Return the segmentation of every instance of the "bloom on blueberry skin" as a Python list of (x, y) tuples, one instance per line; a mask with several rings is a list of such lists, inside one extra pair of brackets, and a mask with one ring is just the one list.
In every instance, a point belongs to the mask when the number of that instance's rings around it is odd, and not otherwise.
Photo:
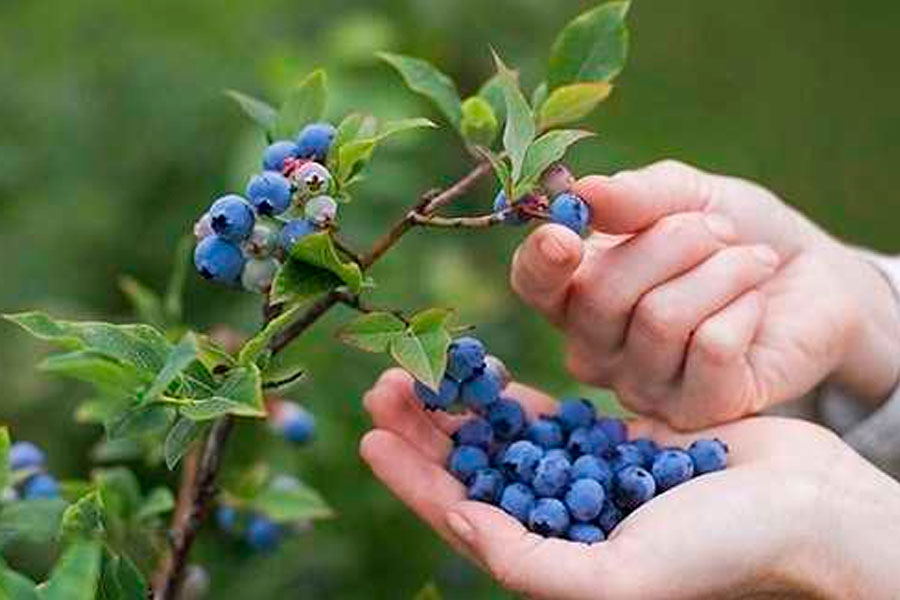
[(534, 494), (530, 487), (520, 482), (516, 482), (506, 486), (502, 492), (499, 504), (500, 508), (524, 524), (527, 523), (529, 514), (534, 506), (535, 498)]
[(547, 417), (541, 417), (530, 424), (526, 430), (526, 437), (534, 443), (545, 449), (558, 448), (562, 447), (565, 441), (563, 431), (560, 425), (555, 419)]
[(535, 470), (535, 474), (532, 484), (535, 494), (542, 497), (552, 497), (561, 495), (569, 484), (570, 478), (571, 463), (565, 457), (556, 455), (546, 455), (539, 462)]
[(298, 167), (291, 173), (290, 177), (296, 188), (299, 195), (303, 198), (309, 198), (326, 194), (331, 188), (333, 179), (331, 174), (326, 167), (316, 162), (306, 162)]
[(667, 490), (691, 479), (694, 474), (694, 466), (690, 455), (683, 450), (673, 448), (663, 450), (656, 456), (652, 464), (651, 472), (655, 480), (659, 492)]
[(458, 381), (462, 382), (472, 377), (485, 366), (486, 353), (485, 348), (481, 341), (473, 337), (467, 336), (454, 340), (449, 347), (446, 373)]
[(458, 446), (451, 454), (449, 458), (449, 469), (452, 474), (463, 483), (468, 483), (478, 470), (489, 468), (489, 459), (487, 453), (480, 448), (472, 446)]
[(269, 290), (280, 265), (273, 257), (266, 259), (251, 259), (246, 262), (241, 277), (241, 283), (245, 290), (256, 293), (267, 293)]
[(492, 428), (497, 439), (505, 441), (512, 441), (524, 430), (526, 423), (526, 415), (519, 402), (513, 399), (501, 397), (488, 408), (486, 416)]
[(241, 242), (249, 237), (255, 224), (255, 216), (249, 203), (240, 196), (232, 194), (218, 198), (211, 206), (209, 211), (211, 226), (214, 232), (220, 236), (234, 242)]
[(571, 520), (565, 505), (559, 500), (555, 498), (542, 498), (537, 501), (529, 514), (528, 521), (528, 526), (531, 531), (547, 537), (562, 537), (569, 528)]
[(217, 235), (204, 238), (195, 248), (194, 257), (195, 267), (203, 278), (221, 283), (230, 284), (236, 283), (240, 278), (244, 267), (245, 261), (243, 254), (238, 246)]
[(282, 171), (286, 160), (296, 158), (299, 150), (296, 144), (291, 141), (284, 140), (277, 141), (269, 145), (264, 151), (263, 156), (262, 165), (265, 170), (278, 171)]
[(8, 456), (8, 461), (10, 470), (15, 471), (25, 469), (38, 469), (44, 466), (46, 458), (44, 453), (38, 446), (31, 442), (25, 441), (20, 441), (12, 444), (9, 449)]
[(291, 221), (284, 225), (280, 234), (279, 243), (283, 250), (289, 253), (296, 243), (305, 237), (318, 231), (314, 224), (305, 219), (297, 219)]
[(572, 483), (565, 495), (565, 503), (574, 519), (585, 522), (592, 521), (600, 514), (606, 496), (604, 487), (598, 482), (592, 479), (579, 479)]
[(333, 222), (337, 214), (337, 203), (332, 197), (325, 195), (320, 195), (312, 198), (308, 200), (304, 208), (304, 216), (310, 221), (321, 227)]
[(485, 468), (477, 471), (472, 478), (467, 489), (467, 498), (471, 500), (476, 500), (493, 504), (497, 503), (504, 488), (504, 479), (500, 471), (492, 468)]
[(263, 173), (255, 175), (249, 180), (246, 191), (247, 198), (259, 214), (270, 216), (281, 214), (289, 207), (292, 193), (291, 182), (278, 171), (264, 171)]
[(271, 422), (274, 429), (289, 441), (299, 444), (305, 444), (313, 439), (315, 432), (315, 417), (307, 410), (294, 402), (282, 401), (272, 406), (272, 418)]
[(728, 447), (725, 443), (718, 439), (702, 439), (694, 441), (688, 448), (687, 451), (693, 462), (696, 475), (704, 474), (724, 469), (727, 464), (727, 459)]
[(297, 139), (298, 157), (315, 160), (320, 162), (325, 160), (333, 142), (336, 132), (335, 128), (332, 124), (321, 122), (323, 123), (315, 123), (305, 126), (299, 134)]
[(497, 401), (502, 390), (502, 383), (501, 376), (492, 369), (486, 368), (461, 385), (460, 396), (464, 405), (476, 412), (482, 413), (489, 410), (490, 406)]
[(549, 214), (550, 220), (555, 223), (565, 226), (580, 235), (584, 233), (590, 220), (590, 212), (587, 203), (579, 197), (570, 193), (563, 193), (555, 198), (550, 205)]
[(467, 421), (457, 430), (451, 436), (454, 442), (458, 445), (466, 445), (479, 447), (487, 451), (490, 449), (494, 439), (494, 432), (489, 422), (483, 418), (474, 418)]
[(446, 411), (459, 397), (459, 384), (454, 380), (448, 377), (444, 377), (441, 382), (437, 392), (421, 382), (416, 380), (414, 384), (414, 391), (419, 400), (423, 403), (424, 408), (429, 411), (440, 410)]
[(570, 432), (580, 427), (589, 427), (593, 422), (596, 416), (596, 410), (593, 404), (589, 400), (582, 398), (566, 398), (560, 401), (556, 416), (557, 420), (566, 432)]
[(614, 498), (619, 507), (627, 511), (633, 510), (651, 499), (656, 494), (656, 484), (652, 475), (642, 467), (636, 466), (630, 466), (616, 473), (614, 488)]
[(544, 455), (544, 451), (538, 446), (527, 440), (520, 440), (508, 445), (500, 461), (502, 469), (507, 476), (530, 485), (535, 475), (535, 469)]

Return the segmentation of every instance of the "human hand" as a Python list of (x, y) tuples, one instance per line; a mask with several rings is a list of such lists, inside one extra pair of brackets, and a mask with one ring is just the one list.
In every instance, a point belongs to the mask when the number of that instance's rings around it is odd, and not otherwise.
[(900, 374), (900, 316), (890, 287), (874, 267), (766, 190), (746, 181), (704, 173), (682, 164), (667, 161), (611, 177), (589, 176), (576, 183), (575, 191), (591, 204), (595, 233), (584, 242), (562, 226), (545, 225), (532, 234), (517, 251), (511, 272), (511, 283), (523, 300), (544, 314), (567, 335), (568, 366), (574, 375), (587, 383), (613, 387), (628, 407), (686, 430), (739, 418), (780, 402), (800, 397), (829, 376), (858, 397), (878, 403), (889, 394)]
[[(891, 598), (899, 587), (900, 549), (897, 545), (900, 486), (855, 454), (834, 435), (817, 426), (800, 421), (776, 418), (753, 418), (687, 436), (677, 434), (660, 424), (647, 421), (631, 424), (634, 435), (646, 435), (664, 443), (683, 444), (696, 436), (722, 438), (731, 448), (727, 470), (701, 476), (657, 496), (626, 518), (605, 542), (589, 546), (531, 534), (520, 523), (495, 506), (465, 500), (465, 488), (445, 470), (444, 463), (453, 445), (448, 435), (464, 418), (443, 413), (425, 413), (412, 390), (412, 379), (404, 372), (395, 369), (384, 374), (364, 400), (375, 426), (361, 441), (361, 454), (378, 478), (449, 544), (489, 572), (503, 586), (530, 597), (561, 599), (654, 599), (758, 597)], [(506, 393), (520, 401), (531, 415), (554, 412), (553, 400), (535, 391), (513, 383)]]

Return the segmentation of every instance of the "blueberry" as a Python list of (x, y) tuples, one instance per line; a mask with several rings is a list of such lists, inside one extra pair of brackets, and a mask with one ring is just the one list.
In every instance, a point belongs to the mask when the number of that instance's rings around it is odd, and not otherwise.
[(689, 446), (687, 451), (693, 462), (696, 474), (698, 475), (721, 470), (725, 468), (727, 464), (727, 458), (728, 448), (726, 444), (718, 439), (701, 439), (694, 442)]
[(315, 123), (306, 126), (302, 129), (297, 138), (298, 155), (301, 158), (312, 159), (320, 162), (325, 160), (333, 142), (336, 132), (335, 127), (328, 123)]
[(597, 481), (608, 491), (612, 489), (613, 475), (613, 471), (605, 460), (596, 456), (590, 455), (585, 455), (580, 457), (573, 463), (570, 475), (573, 480), (584, 479), (589, 479)]
[(484, 368), (480, 373), (461, 384), (460, 394), (463, 404), (475, 412), (484, 413), (497, 401), (502, 390), (501, 385), (501, 378), (496, 372), (488, 368)]
[(597, 523), (608, 536), (624, 518), (624, 514), (615, 503), (607, 499), (604, 503), (603, 507), (597, 518)]
[(197, 242), (215, 234), (212, 228), (211, 222), (211, 218), (208, 212), (202, 215), (195, 223), (193, 227), (193, 233)]
[(610, 444), (605, 432), (597, 426), (588, 426), (586, 427), (580, 427), (572, 431), (567, 442), (567, 449), (575, 456), (579, 456), (585, 454), (601, 454), (609, 450)]
[(495, 437), (500, 440), (507, 441), (513, 440), (521, 434), (525, 427), (526, 423), (526, 415), (520, 404), (515, 399), (505, 398), (501, 397), (487, 409), (487, 418), (494, 431)]
[(263, 294), (268, 292), (279, 268), (280, 264), (273, 258), (265, 259), (251, 259), (246, 262), (241, 277), (241, 283), (244, 289), (248, 291)]
[(220, 529), (227, 532), (233, 532), (237, 524), (237, 520), (238, 516), (235, 508), (227, 505), (220, 505), (216, 512), (216, 522)]
[(337, 212), (337, 203), (331, 196), (321, 195), (312, 198), (308, 200), (304, 208), (304, 215), (310, 221), (321, 227), (334, 222)]
[(59, 487), (55, 479), (51, 476), (46, 474), (41, 473), (32, 476), (27, 479), (23, 485), (22, 490), (22, 497), (24, 500), (45, 499), (55, 498), (59, 497)]
[(284, 402), (281, 406), (281, 411), (277, 418), (278, 420), (278, 426), (285, 438), (289, 441), (299, 444), (303, 444), (307, 443), (313, 439), (315, 432), (315, 418), (311, 413), (302, 407), (292, 402)]
[(682, 450), (674, 448), (663, 450), (657, 455), (652, 465), (651, 472), (655, 480), (658, 492), (662, 492), (690, 480), (694, 473), (694, 466), (689, 454)]
[(644, 466), (644, 456), (639, 447), (632, 443), (628, 442), (619, 444), (604, 454), (603, 456), (608, 462), (613, 471), (617, 472), (629, 466)]
[(278, 246), (279, 230), (270, 222), (265, 222), (258, 219), (248, 239), (243, 243), (241, 247), (245, 255), (249, 258), (263, 259), (268, 258), (273, 254)]
[(260, 215), (272, 216), (281, 214), (290, 206), (292, 191), (290, 181), (279, 172), (274, 170), (255, 175), (249, 180), (246, 190), (247, 198)]
[(480, 448), (472, 446), (459, 446), (451, 453), (449, 461), (449, 469), (452, 474), (463, 483), (467, 483), (474, 474), (478, 471), (489, 467), (489, 459), (485, 451)]
[(572, 460), (572, 456), (567, 450), (560, 448), (553, 448), (545, 451), (544, 457), (554, 457), (561, 458), (567, 461), (571, 464)]
[(250, 520), (247, 527), (246, 538), (248, 545), (256, 551), (265, 552), (273, 551), (278, 545), (281, 536), (281, 532), (278, 525), (266, 517), (259, 515), (254, 515)]
[(504, 479), (502, 474), (498, 470), (491, 468), (485, 468), (477, 471), (472, 478), (467, 491), (467, 499), (474, 500), (494, 504), (498, 502), (501, 494), (504, 488)]
[(437, 393), (426, 385), (418, 381), (415, 382), (414, 387), (415, 394), (423, 404), (425, 409), (430, 411), (439, 410), (446, 411), (459, 398), (459, 383), (448, 377), (444, 377), (441, 382)]
[(614, 498), (619, 507), (628, 511), (633, 510), (653, 497), (656, 492), (656, 486), (652, 475), (646, 470), (638, 466), (629, 466), (616, 473), (614, 488)]
[(495, 442), (493, 443), (489, 452), (489, 458), (491, 466), (502, 470), (502, 460), (504, 455), (510, 444), (509, 442), (504, 442), (496, 441), (496, 431), (495, 433)]
[(650, 469), (660, 449), (657, 443), (649, 438), (641, 437), (633, 440), (632, 442), (640, 451), (644, 459), (643, 467), (649, 469)]
[(547, 537), (560, 537), (564, 535), (570, 526), (570, 516), (564, 504), (556, 498), (542, 498), (537, 500), (528, 517), (528, 526), (531, 531)]
[(595, 519), (600, 513), (606, 496), (604, 487), (598, 482), (592, 479), (579, 479), (572, 483), (565, 495), (565, 503), (572, 517), (577, 520), (586, 522)]
[(302, 198), (311, 198), (317, 196), (326, 194), (332, 187), (333, 177), (329, 170), (324, 166), (315, 162), (306, 162), (297, 167), (290, 175), (291, 180)]
[(566, 488), (570, 480), (571, 463), (562, 456), (546, 456), (539, 461), (536, 468), (532, 486), (537, 496), (544, 497), (552, 497), (562, 495)]
[(617, 445), (627, 441), (627, 426), (621, 419), (610, 417), (601, 417), (597, 419), (597, 424), (606, 434), (612, 445)]
[(465, 423), (453, 434), (452, 438), (456, 445), (464, 445), (480, 447), (485, 450), (489, 450), (493, 441), (494, 433), (492, 428), (489, 422), (482, 418), (474, 418)]
[(13, 471), (32, 468), (34, 469), (41, 468), (45, 465), (45, 455), (43, 451), (39, 449), (37, 445), (27, 441), (13, 443), (9, 449), (8, 456), (9, 468)]
[(506, 486), (501, 495), (499, 506), (506, 512), (524, 524), (527, 522), (529, 514), (534, 505), (535, 497), (533, 492), (530, 487), (522, 483), (517, 482)]
[[(512, 210), (504, 215), (503, 223), (510, 225), (525, 225), (530, 219), (529, 217), (518, 210)], [(495, 196), (493, 207), (493, 213), (499, 213), (505, 211), (509, 208), (509, 205), (505, 191), (501, 190)]]
[(286, 252), (290, 252), (296, 243), (305, 237), (318, 231), (314, 224), (304, 219), (296, 219), (285, 224), (280, 234), (279, 242), (281, 246)]
[(567, 167), (564, 164), (558, 163), (545, 170), (541, 177), (541, 186), (547, 195), (551, 197), (555, 197), (570, 191), (575, 182), (575, 178)]
[(530, 424), (526, 430), (526, 437), (539, 446), (545, 449), (558, 448), (564, 446), (564, 437), (562, 429), (558, 422), (554, 419), (547, 417), (541, 417)]
[(461, 382), (466, 381), (484, 368), (486, 355), (485, 348), (480, 341), (472, 337), (460, 337), (450, 345), (448, 352), (447, 373), (453, 378)]
[(586, 523), (575, 523), (570, 526), (566, 536), (570, 541), (587, 544), (592, 544), (604, 541), (606, 539), (603, 530), (596, 526)]
[(241, 242), (249, 237), (255, 223), (255, 217), (251, 207), (241, 196), (231, 194), (219, 198), (213, 203), (208, 212), (210, 216), (211, 227), (215, 233), (224, 238), (234, 242)]
[(503, 361), (493, 355), (486, 355), (484, 360), (485, 368), (490, 369), (497, 373), (499, 375), (501, 382), (501, 388), (504, 389), (511, 383), (511, 374)]
[(562, 400), (559, 405), (556, 416), (557, 420), (566, 432), (571, 432), (577, 428), (588, 427), (592, 425), (596, 416), (595, 406), (590, 401), (582, 398), (568, 398)]
[(277, 141), (267, 147), (264, 152), (262, 165), (265, 170), (276, 171), (280, 171), (284, 168), (284, 163), (287, 159), (296, 158), (299, 150), (296, 144), (290, 141)]
[(501, 464), (504, 471), (508, 477), (530, 484), (534, 478), (536, 468), (544, 453), (542, 449), (533, 443), (527, 440), (520, 440), (511, 444), (506, 450), (501, 460)]
[(219, 236), (215, 235), (204, 239), (196, 246), (194, 254), (194, 263), (200, 275), (207, 279), (218, 282), (230, 284), (235, 283), (240, 279), (244, 266), (245, 260), (241, 251), (235, 244)]
[(550, 220), (555, 223), (565, 226), (580, 235), (584, 233), (590, 220), (590, 212), (587, 203), (579, 197), (571, 193), (563, 193), (558, 196), (552, 201), (549, 211)]

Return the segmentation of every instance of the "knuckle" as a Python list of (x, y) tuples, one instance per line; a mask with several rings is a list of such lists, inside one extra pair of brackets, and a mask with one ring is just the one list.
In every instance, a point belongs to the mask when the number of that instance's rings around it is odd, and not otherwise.
[(693, 348), (701, 361), (717, 366), (723, 366), (731, 364), (741, 357), (742, 349), (739, 341), (731, 330), (715, 323), (705, 323), (698, 328), (694, 335)]
[(606, 319), (623, 317), (630, 312), (634, 300), (623, 285), (616, 283), (614, 277), (605, 277), (604, 281), (590, 283), (582, 279), (572, 282), (571, 297), (576, 310), (580, 310), (589, 318)]
[(675, 302), (659, 294), (651, 294), (639, 303), (634, 313), (633, 324), (637, 332), (653, 342), (660, 343), (670, 342), (681, 338), (684, 334), (684, 323), (683, 310), (678, 306), (679, 302)]
[(679, 213), (662, 218), (654, 227), (655, 234), (665, 241), (667, 246), (676, 246), (681, 247), (691, 244), (714, 247), (717, 243), (711, 232), (704, 222), (702, 213), (696, 212)]
[(584, 352), (575, 347), (571, 346), (566, 350), (565, 361), (565, 366), (575, 379), (591, 385), (605, 385), (607, 382), (607, 374), (593, 361), (586, 359)]

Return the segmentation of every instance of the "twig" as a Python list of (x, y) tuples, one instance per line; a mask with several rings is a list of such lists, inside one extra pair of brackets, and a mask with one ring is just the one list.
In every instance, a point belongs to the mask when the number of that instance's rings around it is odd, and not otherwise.
[(444, 228), (463, 228), (480, 229), (492, 227), (503, 223), (506, 216), (506, 212), (501, 212), (471, 217), (459, 217), (449, 218), (434, 216), (426, 216), (416, 213), (413, 214), (413, 219), (416, 225), (427, 227)]
[(362, 301), (361, 296), (345, 292), (338, 292), (340, 297), (338, 302), (363, 314), (370, 314), (378, 312), (383, 313), (389, 313), (394, 315), (404, 323), (409, 325), (409, 321), (402, 311), (394, 309), (374, 307)]

